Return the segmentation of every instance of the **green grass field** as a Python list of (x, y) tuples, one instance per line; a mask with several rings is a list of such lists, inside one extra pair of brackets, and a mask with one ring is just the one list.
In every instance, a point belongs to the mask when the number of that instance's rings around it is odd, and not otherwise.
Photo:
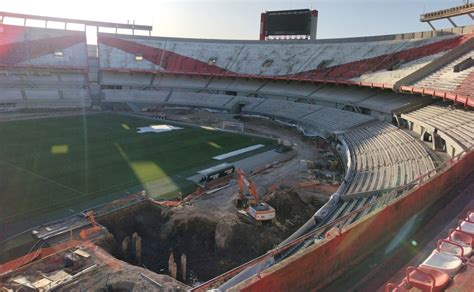
[[(275, 141), (219, 131), (190, 127), (186, 127), (182, 130), (156, 134), (137, 134), (135, 128), (160, 123), (155, 121), (127, 116), (108, 114), (80, 117), (51, 118), (0, 123), (0, 220), (28, 216), (35, 213), (51, 210), (71, 209), (77, 211), (91, 204), (103, 203), (143, 189), (150, 189), (154, 195), (166, 198), (176, 195), (177, 191), (190, 192), (194, 186), (184, 178), (193, 174), (189, 169), (201, 169), (221, 163), (212, 159), (214, 156), (257, 144), (268, 145), (267, 149), (273, 145)], [(241, 155), (232, 159), (234, 160), (245, 157)]]

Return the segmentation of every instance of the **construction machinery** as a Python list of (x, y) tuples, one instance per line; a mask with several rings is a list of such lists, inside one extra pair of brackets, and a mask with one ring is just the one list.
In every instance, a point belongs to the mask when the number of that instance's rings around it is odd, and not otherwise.
[(239, 194), (236, 200), (236, 205), (238, 209), (238, 215), (245, 220), (249, 221), (252, 223), (271, 223), (275, 217), (275, 209), (266, 203), (260, 202), (258, 197), (256, 184), (251, 180), (246, 178), (243, 170), (239, 169), (236, 171), (239, 188)]
[(102, 230), (102, 228), (95, 220), (94, 213), (92, 210), (85, 213), (83, 213), (84, 218), (85, 218), (90, 222), (91, 226), (90, 228), (84, 229), (80, 231), (80, 235), (81, 239), (89, 239)]

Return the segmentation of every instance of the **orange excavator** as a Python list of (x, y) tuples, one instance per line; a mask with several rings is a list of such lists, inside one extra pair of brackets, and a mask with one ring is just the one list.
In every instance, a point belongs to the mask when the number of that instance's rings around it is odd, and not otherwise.
[(100, 225), (99, 226), (95, 220), (94, 214), (92, 210), (85, 213), (84, 212), (84, 217), (91, 223), (92, 227), (85, 229), (81, 230), (80, 232), (80, 236), (82, 240), (90, 239), (92, 236), (96, 234), (102, 230), (102, 228)]
[[(236, 201), (236, 205), (238, 209), (238, 215), (243, 218), (254, 223), (266, 223), (271, 222), (275, 217), (275, 209), (266, 203), (260, 202), (258, 197), (256, 184), (251, 180), (246, 178), (243, 170), (239, 169), (237, 171), (237, 177), (239, 188), (239, 195)], [(246, 194), (246, 188), (249, 191)]]

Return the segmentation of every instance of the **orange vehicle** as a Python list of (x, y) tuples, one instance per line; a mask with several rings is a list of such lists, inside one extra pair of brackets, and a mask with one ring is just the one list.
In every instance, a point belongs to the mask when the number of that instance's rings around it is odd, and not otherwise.
[[(245, 174), (242, 169), (237, 169), (237, 176), (239, 188), (239, 196), (236, 201), (237, 208), (239, 208), (238, 214), (245, 219), (251, 219), (255, 222), (271, 222), (275, 217), (275, 209), (266, 203), (260, 202), (258, 197), (256, 184), (250, 179), (246, 179)], [(245, 192), (247, 187), (248, 194)]]

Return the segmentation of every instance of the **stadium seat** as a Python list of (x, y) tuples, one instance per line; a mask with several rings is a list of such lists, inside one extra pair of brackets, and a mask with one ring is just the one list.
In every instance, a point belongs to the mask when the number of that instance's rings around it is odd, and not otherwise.
[(450, 278), (448, 274), (442, 271), (435, 269), (427, 267), (421, 267), (417, 268), (413, 267), (408, 267), (406, 270), (406, 282), (411, 286), (422, 290), (423, 291), (429, 291), (433, 292), (438, 291), (444, 291), (445, 287), (449, 284)]
[(473, 235), (474, 235), (474, 223), (470, 222), (466, 220), (461, 220), (457, 229)]
[(455, 108), (441, 104), (430, 105), (409, 113), (403, 114), (400, 116), (404, 119), (418, 125), (425, 125), (438, 130), (438, 132), (453, 139), (453, 142), (466, 149), (474, 145), (474, 114), (472, 111)]
[(474, 212), (470, 211), (467, 213), (467, 217), (466, 218), (469, 222), (474, 223)]
[(470, 257), (472, 252), (472, 248), (470, 245), (444, 239), (438, 241), (438, 251), (458, 256), (462, 259), (464, 259)]
[(459, 72), (453, 72), (454, 67), (462, 61), (474, 56), (474, 50), (472, 50), (463, 55), (446, 65), (442, 68), (430, 74), (424, 78), (420, 80), (413, 85), (416, 87), (430, 89), (434, 89), (446, 91), (454, 91), (461, 86), (468, 77), (471, 72), (473, 72), (474, 68), (470, 68)]
[(456, 274), (461, 268), (463, 264), (463, 260), (458, 256), (443, 252), (439, 251), (438, 248), (432, 252), (428, 257), (420, 266), (421, 267), (436, 269), (444, 272), (450, 275)]
[(460, 230), (450, 230), (449, 233), (447, 240), (448, 238), (448, 240), (462, 244), (471, 245), (469, 246), (474, 247), (474, 235), (464, 232)]

